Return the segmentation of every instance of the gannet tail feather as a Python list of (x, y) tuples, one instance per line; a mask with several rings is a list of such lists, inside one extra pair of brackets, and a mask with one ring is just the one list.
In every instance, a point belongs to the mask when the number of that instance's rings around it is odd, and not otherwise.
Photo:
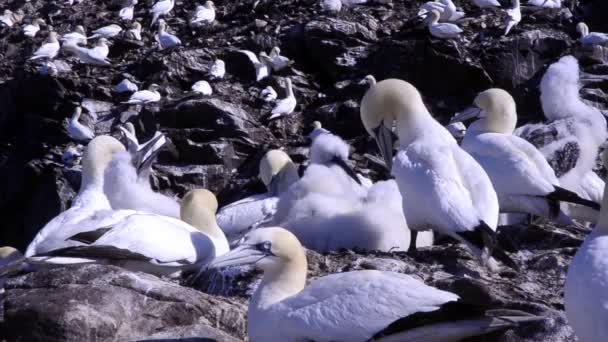
[(558, 186), (554, 186), (555, 189), (556, 190), (546, 196), (548, 200), (568, 202), (585, 206), (599, 211), (601, 206), (600, 204), (593, 201), (582, 198), (576, 193)]

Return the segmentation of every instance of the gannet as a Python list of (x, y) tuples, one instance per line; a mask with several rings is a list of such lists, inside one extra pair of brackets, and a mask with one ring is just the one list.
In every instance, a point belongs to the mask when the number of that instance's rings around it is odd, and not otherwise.
[(590, 34), (588, 26), (583, 22), (577, 24), (576, 28), (578, 32), (581, 36), (579, 40), (582, 44), (587, 46), (604, 45), (608, 44), (608, 34), (604, 33), (592, 32)]
[[(597, 223), (592, 231), (578, 249), (568, 268), (564, 293), (564, 303), (567, 318), (579, 340), (587, 342), (603, 341), (608, 335), (608, 325), (605, 324), (608, 318), (608, 195), (605, 187), (603, 198), (602, 207)], [(604, 167), (608, 167), (608, 160), (606, 153), (601, 154)]]
[[(490, 255), (514, 268), (514, 262), (504, 252), (495, 247), (498, 216), (498, 199), (489, 177), (480, 165), (465, 151), (459, 147), (456, 141), (445, 128), (435, 121), (425, 106), (417, 89), (407, 82), (396, 79), (388, 79), (371, 86), (361, 101), (361, 119), (368, 133), (375, 139), (389, 169), (391, 169), (403, 197), (402, 206), (409, 228), (414, 231), (412, 242), (416, 240), (415, 231), (429, 229), (451, 236), (467, 245), (490, 269), (495, 270), (497, 266)], [(400, 146), (393, 165), (392, 146), (392, 129), (394, 120), (396, 123)]]
[(41, 24), (42, 25), (46, 25), (45, 20), (39, 18), (34, 20), (31, 24), (28, 24), (23, 27), (23, 34), (28, 37), (34, 38), (40, 29)]
[(455, 4), (450, 0), (441, 0), (437, 1), (429, 1), (422, 5), (417, 15), (420, 17), (426, 18), (432, 10), (439, 11), (440, 15), (439, 22), (454, 22), (464, 17), (465, 13), (457, 10)]
[[(10, 268), (12, 265), (17, 263), (24, 258), (22, 253), (16, 249), (10, 246), (4, 246), (0, 248), (0, 269)], [(4, 285), (6, 278), (0, 275), (0, 296), (4, 291)], [(17, 267), (16, 271), (20, 269)], [(6, 274), (10, 273), (5, 271)]]
[(212, 95), (213, 91), (210, 85), (207, 81), (203, 80), (199, 81), (198, 81), (192, 85), (191, 90), (192, 90), (203, 95)]
[(297, 168), (288, 155), (284, 152), (280, 150), (269, 150), (260, 161), (259, 168), (259, 177), (265, 185), (267, 189), (266, 193), (254, 195), (232, 203), (225, 206), (220, 209), (216, 216), (218, 224), (227, 236), (232, 239), (239, 236), (248, 229), (257, 224), (274, 215), (280, 195), (299, 179)]
[(79, 60), (86, 64), (102, 66), (108, 66), (112, 64), (106, 59), (109, 52), (109, 48), (106, 41), (103, 37), (96, 45), (96, 47), (90, 49), (76, 45), (74, 42), (64, 43), (63, 47), (68, 51), (77, 56)]
[(125, 7), (121, 8), (119, 12), (119, 17), (123, 20), (127, 21), (131, 21), (133, 19), (134, 9), (135, 6), (138, 2), (138, 0), (127, 0)]
[(64, 43), (68, 43), (72, 42), (78, 45), (86, 45), (87, 43), (86, 31), (82, 25), (77, 25), (75, 28), (74, 32), (69, 33), (62, 36), (61, 41)]
[(444, 39), (457, 38), (463, 31), (457, 25), (450, 23), (439, 23), (440, 14), (437, 10), (430, 11), (430, 19), (428, 23), (428, 28), (430, 33), (435, 37)]
[(287, 91), (287, 96), (281, 100), (277, 101), (274, 107), (271, 112), (271, 114), (268, 119), (269, 120), (277, 119), (291, 114), (294, 110), (297, 104), (297, 102), (293, 92), (291, 78), (285, 78), (286, 89)]
[(451, 123), (445, 126), (448, 131), (457, 141), (463, 139), (467, 131), (467, 129), (465, 125), (461, 122), (451, 122)]
[(211, 24), (215, 20), (216, 14), (214, 3), (211, 1), (207, 1), (202, 5), (198, 5), (194, 11), (193, 15), (191, 17), (190, 21), (190, 25), (195, 26), (199, 26), (207, 24)]
[(116, 36), (122, 31), (122, 27), (116, 24), (110, 24), (112, 25), (105, 26), (100, 28), (93, 31), (93, 35), (89, 37), (86, 38), (88, 39), (103, 38), (111, 38)]
[(323, 134), (330, 134), (331, 132), (324, 128), (322, 126), (321, 122), (318, 121), (314, 121), (312, 125), (313, 128), (310, 134), (309, 133), (309, 138), (314, 142), (315, 138)]
[(555, 9), (557, 8), (561, 8), (561, 0), (528, 0), (527, 4), (528, 6), (544, 8), (551, 8)]
[(210, 68), (209, 73), (210, 76), (216, 79), (223, 79), (225, 75), (225, 63), (224, 61), (220, 59), (216, 59)]
[(328, 131), (325, 131), (328, 133), (315, 135), (310, 150), (310, 162), (314, 164), (320, 164), (328, 166), (336, 165), (340, 169), (336, 171), (342, 172), (350, 177), (360, 186), (361, 182), (352, 168), (347, 162), (350, 151), (350, 147), (344, 140)]
[(452, 122), (474, 118), (478, 119), (470, 126), (460, 146), (472, 155), (482, 166), (490, 178), (498, 195), (500, 211), (508, 213), (528, 213), (543, 217), (560, 219), (563, 224), (573, 223), (560, 208), (560, 202), (571, 202), (591, 207), (599, 211), (599, 204), (581, 198), (577, 194), (562, 188), (553, 170), (542, 154), (535, 146), (523, 139), (512, 134), (517, 122), (516, 104), (509, 93), (501, 89), (494, 88), (482, 92), (475, 98), (474, 106), (453, 117)]
[(281, 50), (278, 46), (274, 46), (271, 50), (270, 54), (268, 55), (270, 63), (269, 64), (271, 67), (273, 71), (277, 72), (287, 67), (294, 63), (290, 59), (281, 55), (280, 54)]
[(255, 68), (256, 74), (256, 81), (260, 82), (259, 81), (269, 76), (269, 71), (268, 66), (264, 63), (260, 62), (260, 61), (257, 56), (253, 52), (246, 50), (236, 50), (239, 52), (245, 54), (252, 63)]
[(276, 100), (278, 95), (272, 86), (267, 86), (267, 87), (261, 90), (260, 93), (259, 97), (265, 102), (273, 102)]
[(172, 0), (161, 0), (157, 2), (156, 2), (150, 10), (150, 12), (152, 15), (151, 25), (149, 26), (153, 26), (159, 18), (161, 16), (167, 15), (173, 8), (176, 1)]
[(94, 47), (90, 50), (94, 51), (94, 54), (101, 58), (101, 57), (106, 58), (109, 54), (109, 45), (110, 45), (109, 41), (105, 38), (100, 38), (96, 43)]
[(129, 92), (134, 92), (138, 91), (138, 86), (134, 83), (129, 80), (130, 79), (125, 78), (119, 83), (115, 86), (115, 88), (116, 92), (120, 93)]
[(522, 18), (521, 15), (520, 4), (520, 0), (512, 0), (512, 7), (505, 9), (505, 16), (504, 23), (505, 27), (504, 36), (508, 35), (512, 28), (520, 22)]
[(37, 49), (34, 53), (32, 57), (29, 58), (29, 60), (35, 60), (43, 58), (48, 59), (52, 59), (56, 57), (59, 51), (60, 47), (59, 41), (57, 40), (58, 36), (56, 32), (50, 31), (48, 37), (44, 44)]
[[(139, 164), (137, 172), (138, 177), (137, 182), (145, 186), (149, 189), (151, 188), (150, 181), (150, 176), (152, 172), (152, 162), (154, 162), (156, 158), (155, 157), (167, 143), (166, 137), (161, 132), (157, 131), (154, 133), (153, 137), (144, 143), (140, 144), (136, 134), (135, 127), (131, 122), (127, 122), (124, 126), (119, 126), (119, 128), (123, 134), (128, 151), (132, 158), (138, 159), (133, 164)], [(145, 164), (140, 160), (147, 160)]]
[(140, 90), (136, 92), (131, 95), (128, 101), (122, 103), (129, 104), (142, 105), (146, 104), (160, 101), (161, 97), (160, 93), (157, 91), (160, 87), (156, 84), (151, 84), (147, 90)]
[(94, 138), (94, 134), (92, 130), (88, 127), (82, 124), (78, 121), (80, 117), (82, 112), (82, 108), (78, 105), (74, 110), (74, 112), (69, 122), (67, 130), (69, 136), (73, 139), (77, 141), (88, 141)]
[(4, 24), (9, 27), (11, 27), (16, 23), (20, 23), (25, 15), (21, 9), (17, 10), (17, 12), (13, 12), (9, 9), (5, 9), (2, 16), (0, 16), (0, 22)]
[(160, 18), (158, 25), (158, 32), (155, 37), (159, 45), (161, 50), (172, 48), (178, 46), (182, 44), (181, 40), (176, 36), (167, 32), (166, 30), (167, 26), (164, 20)]
[(341, 9), (342, 5), (342, 1), (340, 0), (321, 0), (320, 4), (323, 10), (331, 12), (339, 12)]
[(484, 8), (501, 7), (500, 1), (499, 3), (498, 0), (473, 0), (473, 3), (479, 7), (480, 8)]
[(142, 37), (141, 36), (141, 30), (142, 28), (140, 23), (136, 21), (134, 22), (133, 22), (131, 27), (126, 33), (126, 38), (129, 39), (134, 40), (141, 41)]
[[(465, 303), (455, 294), (429, 286), (409, 275), (388, 271), (366, 270), (333, 274), (315, 279), (306, 286), (307, 262), (304, 249), (296, 237), (283, 228), (272, 227), (255, 230), (247, 234), (235, 249), (217, 258), (209, 266), (213, 268), (242, 265), (251, 265), (264, 272), (262, 280), (249, 302), (247, 326), (247, 333), (250, 341), (316, 341), (320, 342), (339, 341), (369, 341), (375, 335), (400, 334), (394, 339), (387, 338), (383, 341), (457, 341), (464, 338), (514, 326), (519, 322), (533, 321), (543, 319), (521, 311), (505, 310), (487, 311), (482, 307)], [(414, 315), (424, 315), (424, 319), (417, 320), (411, 319), (409, 325), (396, 323), (384, 331), (388, 325), (399, 319), (405, 320)], [(445, 314), (451, 311), (453, 315)]]
[[(600, 204), (602, 197), (587, 197), (587, 194), (596, 194), (601, 195), (601, 190), (586, 188), (590, 185), (603, 183), (601, 179), (593, 172), (599, 148), (608, 138), (608, 132), (606, 128), (606, 120), (599, 110), (584, 103), (579, 97), (579, 68), (577, 60), (571, 56), (563, 56), (558, 62), (551, 64), (541, 79), (541, 104), (548, 123), (528, 124), (518, 128), (515, 134), (529, 141), (537, 147), (549, 162), (558, 177), (562, 187), (578, 194), (584, 198)], [(588, 222), (594, 222), (597, 218), (597, 211), (576, 205), (568, 204), (565, 210), (572, 218)]]

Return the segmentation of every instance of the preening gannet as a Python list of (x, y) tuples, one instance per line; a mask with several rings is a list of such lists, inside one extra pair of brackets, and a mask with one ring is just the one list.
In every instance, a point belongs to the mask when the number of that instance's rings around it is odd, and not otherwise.
[(68, 134), (71, 138), (77, 141), (85, 141), (87, 142), (94, 138), (94, 132), (88, 127), (82, 124), (78, 121), (82, 113), (82, 108), (78, 105), (74, 110), (73, 115), (70, 120), (67, 128)]
[(30, 60), (35, 60), (44, 58), (51, 60), (56, 57), (59, 51), (60, 46), (57, 33), (53, 31), (50, 31), (47, 39), (43, 45), (42, 45), (34, 52), (33, 56), (28, 59)]
[[(496, 193), (488, 176), (481, 166), (465, 151), (459, 147), (456, 141), (445, 128), (435, 121), (425, 106), (417, 89), (407, 82), (396, 79), (388, 79), (371, 86), (361, 101), (361, 118), (368, 133), (377, 141), (380, 151), (393, 175), (403, 198), (402, 205), (409, 228), (413, 230), (433, 229), (441, 233), (449, 235), (464, 243), (492, 269), (496, 266), (490, 255), (513, 267), (515, 263), (504, 252), (495, 247), (499, 205)], [(393, 161), (392, 150), (392, 128), (395, 120), (400, 146), (399, 150)]]
[(167, 26), (164, 20), (160, 19), (158, 22), (158, 32), (155, 37), (159, 45), (161, 50), (172, 48), (178, 46), (182, 44), (181, 40), (176, 36), (166, 31)]
[(579, 22), (576, 27), (581, 36), (579, 40), (584, 45), (591, 46), (600, 45), (604, 45), (608, 44), (608, 34), (604, 33), (594, 32), (589, 32), (589, 27), (583, 22)]
[(431, 11), (435, 10), (439, 12), (440, 16), (439, 21), (442, 22), (454, 22), (464, 17), (465, 13), (457, 11), (456, 7), (452, 0), (439, 0), (437, 1), (430, 1), (423, 4), (420, 9), (417, 15), (424, 18), (428, 16)]
[(313, 163), (325, 165), (330, 167), (335, 165), (340, 169), (335, 171), (343, 172), (350, 177), (360, 186), (361, 182), (352, 167), (347, 162), (350, 151), (349, 145), (339, 137), (327, 131), (327, 134), (318, 134), (313, 141), (310, 150), (310, 162)]
[(216, 14), (214, 3), (211, 1), (207, 1), (202, 5), (198, 5), (195, 10), (190, 20), (190, 25), (195, 26), (199, 26), (207, 24), (211, 24), (215, 20)]
[(504, 23), (505, 27), (504, 36), (508, 35), (512, 28), (520, 22), (522, 18), (521, 14), (520, 5), (520, 0), (512, 0), (512, 7), (505, 9), (505, 18)]
[(269, 63), (268, 63), (271, 67), (273, 71), (277, 72), (289, 66), (294, 63), (290, 59), (280, 54), (281, 50), (278, 46), (274, 46), (271, 50), (270, 54), (268, 55), (269, 59)]
[(512, 134), (517, 122), (516, 104), (509, 93), (501, 89), (493, 88), (480, 93), (475, 99), (474, 106), (460, 113), (453, 118), (452, 122), (474, 118), (478, 119), (470, 125), (460, 146), (472, 155), (484, 169), (492, 181), (499, 199), (500, 211), (508, 213), (517, 212), (526, 213), (549, 218), (558, 218), (564, 225), (572, 222), (560, 209), (560, 201), (576, 203), (592, 207), (599, 211), (599, 204), (581, 198), (577, 194), (562, 188), (553, 170), (540, 151), (533, 145), (527, 141)]
[(430, 33), (435, 37), (445, 39), (457, 38), (463, 31), (461, 28), (454, 24), (450, 23), (439, 23), (440, 13), (436, 10), (432, 10), (429, 17), (428, 22), (428, 28)]
[[(316, 341), (320, 342), (339, 341), (368, 341), (377, 334), (386, 335), (396, 334), (394, 341), (457, 341), (464, 338), (514, 326), (519, 322), (534, 321), (543, 318), (518, 311), (504, 311), (499, 315), (462, 302), (456, 294), (434, 288), (408, 275), (393, 272), (370, 270), (348, 272), (328, 275), (314, 280), (306, 287), (307, 262), (304, 250), (296, 237), (283, 228), (273, 227), (257, 229), (247, 234), (235, 249), (215, 259), (209, 266), (216, 268), (240, 265), (251, 265), (264, 272), (262, 280), (249, 302), (247, 332), (250, 341)], [(398, 319), (402, 320), (385, 330), (387, 326)], [(423, 320), (414, 318), (423, 315)], [(451, 311), (456, 315), (445, 315)]]
[(157, 91), (160, 87), (156, 84), (151, 84), (147, 90), (141, 90), (136, 92), (132, 94), (128, 101), (122, 103), (128, 104), (143, 105), (147, 104), (160, 101), (161, 97), (160, 93)]
[(160, 16), (164, 16), (168, 14), (173, 9), (175, 2), (174, 0), (161, 0), (157, 2), (156, 2), (150, 10), (150, 12), (152, 15), (151, 25), (149, 26), (153, 26), (159, 18)]
[[(136, 134), (135, 127), (131, 122), (127, 122), (124, 126), (119, 126), (119, 128), (123, 134), (126, 141), (127, 149), (134, 161), (133, 165), (138, 165), (137, 170), (138, 178), (137, 182), (150, 188), (150, 177), (152, 168), (152, 164), (155, 160), (156, 156), (167, 143), (165, 136), (161, 132), (156, 131), (152, 138), (145, 142), (140, 144)], [(145, 165), (142, 161), (146, 161)]]
[(34, 38), (40, 29), (41, 24), (42, 25), (46, 25), (45, 21), (39, 18), (34, 20), (31, 24), (25, 25), (23, 28), (23, 34), (28, 37), (33, 38)]
[(268, 119), (269, 120), (277, 119), (288, 115), (292, 113), (295, 109), (297, 103), (292, 87), (292, 83), (290, 77), (285, 79), (287, 93), (286, 97), (277, 101), (274, 107), (271, 112), (271, 114)]

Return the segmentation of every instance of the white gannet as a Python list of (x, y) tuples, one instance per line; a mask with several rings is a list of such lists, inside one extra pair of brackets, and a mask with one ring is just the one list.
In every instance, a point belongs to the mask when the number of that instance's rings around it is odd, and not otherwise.
[[(16, 249), (10, 246), (4, 246), (0, 248), (0, 270), (7, 267), (11, 267), (11, 265), (15, 265), (19, 263), (24, 257), (22, 253)], [(0, 296), (4, 291), (4, 284), (6, 280), (5, 276), (0, 276)], [(16, 272), (21, 268), (17, 266), (15, 270)], [(4, 272), (8, 274), (10, 272)]]
[(115, 91), (119, 93), (130, 92), (134, 92), (138, 91), (138, 86), (134, 83), (129, 80), (130, 79), (125, 78), (119, 83), (115, 86)]
[(191, 90), (192, 90), (203, 95), (212, 95), (213, 91), (210, 85), (207, 81), (203, 80), (199, 81), (198, 81), (192, 85)]
[(450, 23), (439, 23), (440, 14), (438, 11), (434, 10), (430, 12), (430, 18), (428, 22), (428, 27), (429, 31), (433, 36), (438, 38), (447, 39), (456, 38), (463, 32), (461, 28), (454, 24)]
[[(608, 327), (605, 323), (608, 318), (608, 195), (605, 187), (603, 198), (602, 207), (597, 223), (592, 231), (578, 249), (568, 268), (564, 293), (564, 302), (566, 314), (569, 323), (580, 341), (603, 341), (608, 335)], [(601, 154), (603, 165), (608, 168), (608, 160), (606, 153)]]
[[(412, 241), (416, 240), (415, 231), (430, 229), (451, 236), (467, 245), (490, 269), (495, 270), (497, 266), (491, 256), (512, 267), (517, 267), (507, 254), (495, 247), (496, 241), (496, 230), (499, 209), (497, 195), (488, 176), (481, 166), (467, 152), (460, 148), (450, 133), (433, 118), (422, 101), (421, 95), (415, 87), (404, 81), (396, 79), (387, 79), (372, 85), (361, 101), (361, 118), (365, 128), (376, 141), (387, 166), (391, 170), (403, 198), (402, 205), (409, 228), (414, 231)], [(400, 147), (393, 161), (392, 148), (392, 129), (394, 120), (396, 124)]]
[(457, 10), (455, 5), (452, 0), (440, 0), (438, 1), (430, 1), (423, 4), (417, 14), (419, 17), (426, 18), (432, 10), (439, 11), (440, 15), (439, 22), (454, 22), (459, 20), (464, 17), (465, 13)]
[[(412, 276), (388, 271), (366, 270), (332, 274), (315, 279), (306, 286), (307, 262), (304, 249), (296, 237), (283, 228), (272, 227), (255, 230), (246, 235), (235, 249), (215, 259), (209, 266), (215, 268), (242, 265), (251, 265), (263, 271), (263, 277), (249, 302), (247, 328), (249, 341), (316, 341), (320, 342), (339, 341), (361, 342), (370, 341), (376, 334), (385, 335), (395, 334), (396, 338), (378, 339), (386, 341), (456, 341), (469, 337), (511, 327), (523, 322), (541, 320), (541, 317), (514, 310), (498, 310), (493, 314), (481, 306), (474, 306), (463, 301), (455, 294), (426, 285)], [(419, 321), (412, 316), (425, 315)], [(399, 324), (411, 317), (408, 323)], [(402, 319), (394, 324), (390, 323)]]
[(213, 1), (206, 1), (203, 5), (199, 5), (195, 8), (194, 12), (191, 17), (190, 21), (190, 25), (195, 26), (201, 26), (207, 24), (212, 24), (215, 19), (216, 15), (215, 7)]
[(67, 128), (68, 134), (71, 138), (77, 141), (88, 141), (94, 138), (94, 132), (88, 127), (82, 124), (78, 121), (80, 117), (82, 112), (82, 108), (78, 105), (74, 110), (74, 112), (70, 120)]
[(533, 7), (546, 8), (550, 8), (554, 9), (561, 8), (561, 0), (528, 0), (527, 5)]
[(284, 152), (280, 150), (269, 150), (260, 161), (259, 168), (259, 177), (267, 188), (267, 192), (262, 194), (257, 194), (229, 204), (221, 208), (216, 216), (218, 224), (227, 236), (231, 239), (241, 236), (249, 228), (273, 216), (276, 211), (276, 207), (279, 200), (279, 196), (283, 193), (294, 183), (299, 179), (297, 168), (288, 155)]
[[(588, 189), (588, 185), (599, 184), (603, 182), (592, 170), (595, 166), (599, 148), (608, 138), (608, 132), (604, 115), (597, 109), (584, 103), (580, 98), (579, 91), (579, 70), (578, 61), (572, 56), (565, 56), (549, 66), (542, 78), (540, 86), (541, 94), (541, 104), (548, 123), (528, 124), (516, 129), (515, 134), (529, 141), (537, 147), (549, 162), (556, 173), (562, 187), (575, 193), (584, 198), (600, 204), (602, 197), (587, 197), (586, 194), (602, 194), (602, 189)], [(574, 204), (568, 204), (564, 211), (572, 218), (583, 221), (594, 222), (597, 218), (597, 211)]]
[(224, 61), (220, 59), (216, 59), (211, 66), (209, 71), (209, 75), (215, 79), (223, 79), (225, 75), (225, 63)]
[(4, 24), (9, 27), (11, 27), (15, 24), (21, 22), (24, 16), (24, 12), (20, 9), (16, 11), (18, 12), (13, 12), (9, 9), (5, 9), (2, 16), (0, 16), (0, 22)]
[(342, 5), (342, 1), (340, 0), (320, 0), (320, 4), (323, 10), (331, 12), (339, 12), (341, 9)]
[(560, 208), (560, 202), (571, 202), (592, 207), (599, 211), (599, 204), (581, 198), (577, 194), (562, 188), (552, 168), (539, 150), (529, 142), (512, 134), (517, 122), (517, 115), (515, 102), (509, 93), (501, 89), (494, 88), (482, 92), (475, 98), (474, 106), (460, 113), (453, 118), (452, 122), (474, 118), (478, 118), (469, 128), (461, 144), (462, 148), (471, 154), (481, 165), (491, 179), (499, 199), (500, 212), (509, 213), (527, 213), (548, 218), (557, 218), (564, 224), (572, 223), (570, 219)]
[(246, 50), (237, 50), (237, 51), (246, 55), (253, 65), (255, 69), (256, 75), (256, 81), (260, 82), (259, 81), (269, 76), (269, 66), (264, 63), (260, 62), (257, 55), (254, 53), (250, 51)]
[(167, 32), (167, 26), (164, 20), (161, 18), (158, 22), (158, 32), (155, 36), (156, 41), (158, 42), (161, 50), (173, 48), (182, 44), (181, 40), (176, 36)]
[(131, 95), (128, 101), (122, 103), (129, 104), (142, 105), (146, 104), (160, 101), (161, 96), (158, 90), (160, 87), (156, 84), (151, 84), (147, 90), (141, 90), (137, 91)]
[(103, 38), (111, 38), (117, 36), (121, 31), (122, 33), (122, 27), (116, 24), (110, 24), (112, 25), (105, 26), (100, 28), (93, 31), (93, 35), (89, 37), (86, 38), (88, 39)]
[(82, 25), (77, 25), (74, 30), (74, 31), (69, 33), (62, 36), (61, 41), (64, 43), (68, 43), (72, 42), (78, 45), (86, 45), (87, 43), (86, 31)]
[(110, 43), (109, 42), (106, 38), (100, 38), (96, 43), (94, 47), (91, 49), (95, 55), (99, 58), (104, 57), (102, 58), (106, 58), (109, 54), (109, 47)]
[(131, 27), (125, 34), (127, 39), (135, 40), (140, 41), (142, 40), (141, 33), (142, 27), (140, 23), (136, 21), (134, 22), (133, 22)]
[(269, 120), (277, 119), (288, 115), (292, 113), (295, 109), (297, 103), (292, 87), (292, 83), (290, 78), (285, 78), (285, 82), (286, 86), (285, 87), (287, 91), (287, 96), (284, 98), (276, 102), (276, 104), (272, 110), (270, 115), (268, 119)]
[(608, 45), (608, 34), (604, 33), (594, 32), (589, 32), (589, 28), (583, 21), (577, 24), (576, 28), (578, 32), (581, 36), (579, 40), (582, 44), (587, 46), (604, 45)]
[(66, 43), (63, 45), (64, 49), (68, 51), (77, 56), (80, 61), (87, 64), (101, 66), (108, 66), (112, 64), (106, 59), (109, 52), (109, 48), (106, 41), (103, 37), (96, 45), (97, 46), (91, 49), (79, 46), (72, 42)]
[(466, 126), (461, 122), (452, 122), (445, 126), (449, 133), (457, 140), (462, 140), (466, 134), (467, 130)]
[(56, 32), (52, 31), (48, 33), (48, 37), (43, 45), (42, 45), (34, 52), (33, 56), (28, 59), (31, 60), (35, 60), (44, 58), (45, 59), (52, 59), (56, 57), (59, 51), (60, 47), (59, 41), (57, 40), (58, 36)]
[(263, 100), (265, 102), (274, 102), (277, 98), (278, 95), (272, 86), (267, 86), (267, 87), (261, 90), (259, 96), (259, 98)]
[(505, 9), (505, 15), (504, 24), (505, 28), (504, 35), (508, 35), (512, 28), (520, 22), (522, 18), (521, 14), (520, 5), (520, 0), (512, 0), (512, 7)]
[(28, 37), (34, 38), (40, 29), (41, 24), (42, 25), (46, 25), (45, 20), (39, 18), (34, 20), (31, 24), (28, 24), (23, 27), (23, 34)]
[(160, 16), (164, 16), (166, 15), (173, 9), (175, 2), (174, 0), (161, 0), (157, 2), (156, 2), (150, 10), (150, 12), (152, 15), (151, 25), (149, 26), (153, 26), (159, 18)]
[(133, 19), (134, 9), (135, 6), (138, 2), (138, 0), (127, 0), (125, 7), (121, 8), (119, 12), (119, 17), (123, 20), (127, 21), (131, 21)]
[(293, 61), (288, 58), (284, 56), (280, 55), (281, 50), (278, 46), (274, 46), (271, 50), (269, 55), (268, 55), (270, 63), (269, 65), (270, 65), (273, 71), (277, 72), (293, 64)]
[(480, 8), (484, 8), (501, 7), (500, 1), (499, 3), (498, 0), (473, 0), (473, 3), (479, 7)]

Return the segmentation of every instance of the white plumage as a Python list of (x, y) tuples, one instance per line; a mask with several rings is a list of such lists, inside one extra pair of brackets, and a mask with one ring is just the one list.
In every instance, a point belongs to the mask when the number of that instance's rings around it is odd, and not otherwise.
[(64, 49), (65, 49), (78, 57), (79, 60), (87, 64), (93, 65), (104, 66), (108, 66), (112, 64), (107, 60), (107, 56), (109, 52), (109, 48), (105, 40), (100, 40), (96, 46), (96, 47), (89, 49), (90, 48), (81, 47), (71, 42), (64, 44)]
[(259, 81), (270, 75), (268, 67), (265, 63), (260, 62), (260, 61), (257, 56), (253, 52), (246, 50), (238, 50), (238, 52), (245, 54), (251, 62), (255, 68), (256, 76), (256, 81)]
[(93, 31), (93, 35), (89, 37), (87, 38), (89, 39), (102, 38), (111, 38), (116, 36), (122, 31), (122, 27), (116, 24), (110, 24), (112, 25), (105, 26), (100, 28)]
[(528, 6), (544, 8), (553, 8), (551, 9), (561, 8), (561, 0), (528, 0), (527, 4)]
[(270, 55), (269, 53), (268, 58), (269, 63), (267, 63), (272, 69), (273, 71), (277, 72), (287, 67), (293, 63), (290, 59), (284, 56), (280, 55), (280, 51), (281, 52), (279, 47), (276, 46), (271, 49)]
[(488, 8), (497, 7), (501, 7), (501, 4), (496, 0), (473, 0), (473, 3), (479, 7), (482, 8)]
[(115, 86), (115, 88), (116, 92), (120, 93), (129, 92), (134, 92), (138, 91), (138, 86), (134, 83), (129, 80), (130, 79), (125, 78), (119, 83)]
[(123, 20), (127, 21), (131, 21), (133, 19), (134, 9), (135, 6), (138, 2), (138, 0), (128, 0), (125, 7), (121, 8), (119, 12), (119, 17)]
[(340, 0), (321, 0), (320, 4), (323, 9), (323, 10), (333, 12), (339, 12), (341, 9), (342, 5), (342, 1)]
[(136, 21), (134, 21), (130, 29), (126, 32), (126, 38), (134, 40), (141, 41), (142, 37), (141, 36), (141, 30), (142, 28), (140, 23)]
[(192, 85), (191, 89), (194, 91), (203, 95), (212, 95), (213, 91), (210, 85), (207, 81), (203, 80), (201, 80)]
[(148, 90), (140, 90), (132, 94), (128, 101), (122, 103), (130, 104), (141, 105), (160, 101), (161, 97), (160, 93), (158, 91), (159, 86), (155, 84), (151, 84)]
[(224, 61), (220, 59), (216, 59), (212, 65), (209, 71), (209, 75), (217, 79), (223, 79), (225, 75), (225, 63)]
[(588, 26), (583, 22), (577, 23), (577, 30), (581, 36), (579, 40), (583, 45), (587, 46), (604, 45), (608, 45), (608, 34), (604, 33), (592, 32), (590, 34)]
[(427, 17), (431, 11), (435, 10), (439, 12), (440, 14), (439, 22), (454, 22), (464, 17), (465, 13), (463, 12), (457, 11), (456, 7), (452, 0), (440, 0), (438, 1), (430, 1), (423, 4), (420, 9), (417, 15), (421, 17)]
[(40, 29), (40, 25), (45, 25), (45, 24), (44, 20), (40, 19), (36, 19), (30, 24), (28, 24), (23, 27), (23, 34), (28, 37), (33, 38), (34, 38)]
[(215, 20), (216, 14), (214, 3), (211, 1), (206, 1), (204, 5), (198, 5), (195, 10), (190, 20), (190, 25), (197, 26), (214, 23), (212, 22)]
[(56, 57), (60, 49), (60, 45), (57, 39), (57, 32), (49, 32), (49, 36), (43, 45), (38, 48), (34, 53), (32, 57), (29, 58), (29, 60), (35, 60), (44, 58), (45, 59), (52, 59)]
[(272, 86), (267, 86), (267, 87), (261, 90), (259, 96), (264, 102), (274, 102), (277, 98), (278, 95)]
[(86, 32), (83, 26), (78, 24), (75, 28), (74, 32), (69, 33), (62, 36), (61, 41), (65, 44), (74, 43), (72, 44), (81, 45), (86, 45), (87, 43), (87, 39)]
[(181, 40), (176, 36), (167, 32), (166, 30), (167, 26), (164, 20), (160, 18), (158, 26), (158, 32), (155, 37), (159, 45), (161, 50), (172, 48), (178, 46), (182, 44)]
[(150, 10), (150, 12), (152, 15), (151, 25), (149, 26), (153, 26), (158, 20), (160, 16), (164, 16), (168, 14), (173, 9), (175, 2), (174, 0), (161, 0), (157, 2), (156, 2)]
[(295, 109), (297, 102), (293, 92), (291, 78), (286, 78), (285, 80), (287, 93), (286, 97), (278, 101), (275, 106), (272, 110), (270, 115), (269, 120), (280, 118), (288, 115), (292, 113)]
[(463, 31), (457, 25), (450, 23), (439, 23), (440, 13), (433, 9), (430, 13), (430, 19), (428, 23), (428, 28), (430, 33), (435, 37), (445, 39), (457, 38)]
[(508, 35), (512, 28), (520, 22), (522, 18), (521, 14), (520, 5), (520, 0), (513, 0), (512, 7), (505, 10), (505, 28), (504, 35)]
[(88, 141), (94, 138), (94, 134), (92, 130), (88, 127), (82, 124), (78, 121), (80, 117), (83, 109), (79, 106), (75, 108), (74, 113), (69, 122), (67, 130), (69, 136), (73, 139), (77, 141)]

